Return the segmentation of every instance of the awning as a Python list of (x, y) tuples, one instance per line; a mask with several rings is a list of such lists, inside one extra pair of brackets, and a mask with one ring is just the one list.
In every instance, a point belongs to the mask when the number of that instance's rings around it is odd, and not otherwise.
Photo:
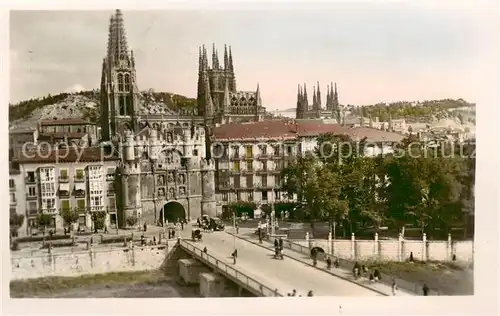
[(70, 191), (69, 188), (69, 183), (60, 183), (59, 188), (60, 191)]
[(75, 182), (75, 190), (81, 190), (85, 191), (86, 189), (85, 183), (81, 182), (77, 182), (76, 184)]

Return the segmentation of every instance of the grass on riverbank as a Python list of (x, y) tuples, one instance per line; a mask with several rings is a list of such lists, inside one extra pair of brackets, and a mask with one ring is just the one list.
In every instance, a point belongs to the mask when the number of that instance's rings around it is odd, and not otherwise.
[(462, 266), (453, 262), (426, 262), (417, 261), (413, 262), (364, 262), (371, 269), (377, 268), (382, 273), (386, 273), (398, 278), (411, 282), (421, 284), (426, 283), (432, 289), (440, 293), (440, 295), (473, 295), (474, 291), (473, 286), (473, 275), (471, 267)]
[(74, 277), (48, 277), (25, 280), (16, 280), (10, 282), (10, 289), (11, 297), (17, 297), (29, 295), (37, 295), (50, 292), (63, 292), (70, 289), (82, 288), (92, 286), (108, 286), (125, 284), (130, 285), (138, 284), (151, 285), (156, 285), (172, 281), (171, 278), (160, 271), (136, 271), (132, 272), (115, 272), (100, 274), (85, 275)]

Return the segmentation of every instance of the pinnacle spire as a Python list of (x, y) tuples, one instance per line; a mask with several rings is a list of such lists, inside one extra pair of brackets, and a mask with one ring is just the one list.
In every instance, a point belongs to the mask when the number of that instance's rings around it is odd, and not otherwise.
[(108, 57), (112, 58), (116, 61), (123, 60), (127, 60), (130, 58), (129, 53), (129, 49), (124, 24), (123, 15), (119, 8), (111, 18), (110, 22), (108, 42)]
[(227, 46), (225, 43), (224, 48), (224, 69), (228, 70), (227, 69), (229, 68), (229, 60)]
[(223, 103), (223, 112), (229, 111), (230, 103), (229, 89), (229, 85), (228, 80), (225, 80), (224, 96)]
[(231, 46), (229, 46), (229, 70), (234, 71), (233, 61), (232, 54)]

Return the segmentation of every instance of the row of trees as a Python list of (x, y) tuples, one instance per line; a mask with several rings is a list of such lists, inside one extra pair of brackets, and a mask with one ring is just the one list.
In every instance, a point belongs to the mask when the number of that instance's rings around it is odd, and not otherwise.
[(283, 170), (284, 189), (290, 196), (296, 196), (300, 206), (296, 212), (300, 212), (302, 218), (314, 222), (319, 220), (340, 223), (347, 232), (354, 233), (370, 228), (375, 230), (383, 226), (398, 232), (404, 226), (417, 227), (429, 236), (443, 237), (453, 228), (466, 228), (474, 207), (474, 198), (475, 160), (474, 155), (475, 145), (471, 144), (459, 147), (454, 144), (448, 144), (432, 149), (417, 145), (417, 140), (411, 137), (404, 140), (393, 154), (375, 157), (364, 156), (364, 140), (356, 143), (346, 136), (327, 134), (318, 138), (318, 146), (315, 152), (299, 157)]
[(403, 101), (386, 104), (387, 103), (383, 103), (372, 105), (368, 105), (357, 108), (356, 107), (355, 114), (360, 115), (361, 111), (365, 117), (371, 116), (374, 117), (378, 117), (382, 121), (388, 121), (390, 115), (393, 119), (408, 118), (420, 118), (438, 115), (450, 109), (475, 106), (461, 99), (456, 100), (450, 99), (445, 99), (443, 100), (438, 100), (424, 101), (416, 103)]

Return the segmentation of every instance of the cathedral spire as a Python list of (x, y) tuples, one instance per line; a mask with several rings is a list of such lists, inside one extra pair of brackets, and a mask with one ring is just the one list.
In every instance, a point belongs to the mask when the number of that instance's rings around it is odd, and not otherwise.
[(306, 83), (304, 83), (303, 98), (303, 103), (304, 101), (306, 108), (305, 107), (306, 111), (308, 107), (308, 101), (307, 88)]
[(229, 63), (228, 54), (227, 46), (225, 43), (224, 48), (224, 68), (226, 71), (229, 67)]
[(223, 103), (223, 110), (222, 108), (223, 113), (228, 112), (229, 112), (230, 104), (229, 88), (229, 84), (228, 80), (225, 80), (224, 96)]
[(204, 100), (205, 102), (205, 117), (208, 118), (213, 116), (213, 112), (214, 106), (212, 101), (211, 92), (210, 86), (208, 78), (205, 78)]
[(262, 101), (261, 102), (260, 88), (259, 83), (257, 83), (256, 96), (255, 95), (256, 101), (256, 105), (257, 107), (261, 107)]
[(204, 63), (203, 56), (202, 48), (203, 47), (199, 46), (199, 74), (202, 74), (200, 73), (204, 70), (203, 63)]
[(229, 46), (229, 70), (233, 72), (234, 72), (234, 68), (232, 54), (231, 46)]
[(316, 109), (317, 105), (317, 99), (316, 88), (317, 87), (313, 86), (313, 108)]
[(217, 69), (218, 67), (217, 68), (218, 60), (217, 52), (216, 50), (215, 43), (213, 43), (212, 60), (212, 69)]
[(123, 16), (121, 10), (117, 10), (112, 18), (111, 17), (110, 24), (108, 42), (108, 57), (112, 57), (115, 62), (126, 60), (130, 57), (129, 55), (129, 49), (124, 25)]
[(318, 80), (317, 85), (317, 96), (316, 98), (318, 106), (318, 109), (320, 109), (322, 104), (321, 99), (320, 84)]

